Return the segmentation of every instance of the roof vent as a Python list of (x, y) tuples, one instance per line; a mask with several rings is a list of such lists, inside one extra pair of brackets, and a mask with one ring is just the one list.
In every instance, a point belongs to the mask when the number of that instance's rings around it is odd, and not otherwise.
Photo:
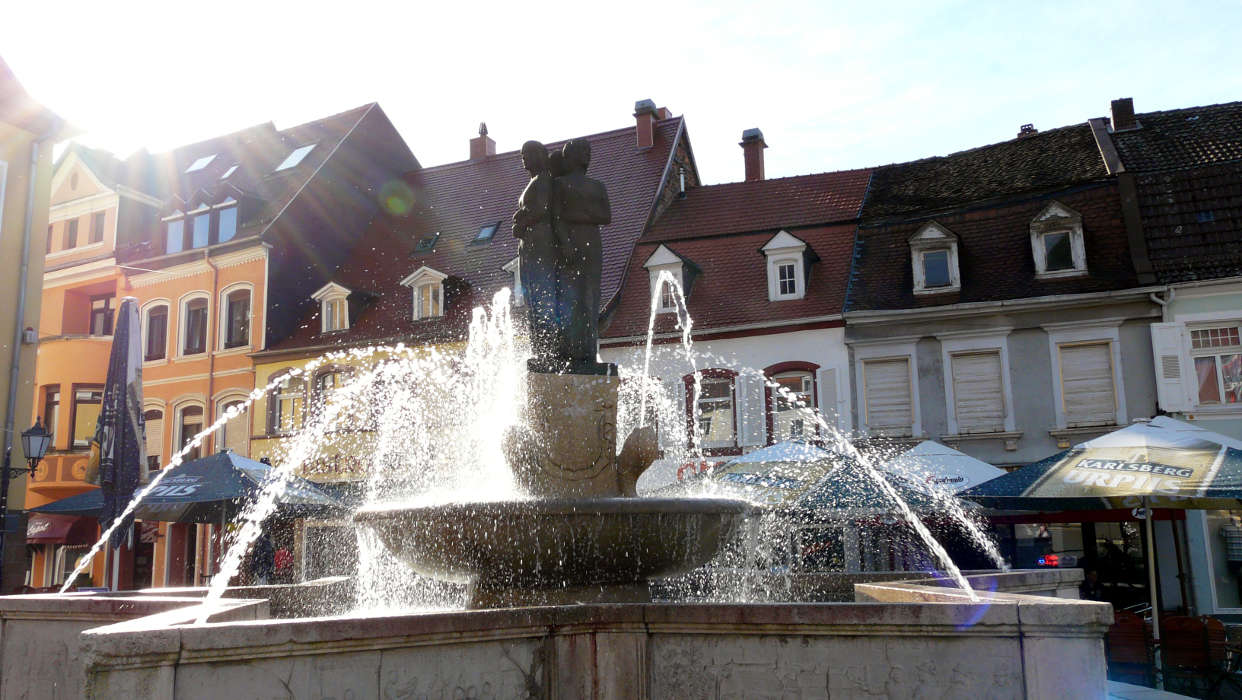
[(1039, 132), (1031, 123), (1021, 125), (1016, 138), (1023, 138), (1035, 135)]
[(763, 151), (767, 146), (760, 128), (751, 128), (743, 131), (742, 139), (739, 145), (743, 148), (744, 153), (745, 181), (757, 181), (764, 180), (764, 156)]

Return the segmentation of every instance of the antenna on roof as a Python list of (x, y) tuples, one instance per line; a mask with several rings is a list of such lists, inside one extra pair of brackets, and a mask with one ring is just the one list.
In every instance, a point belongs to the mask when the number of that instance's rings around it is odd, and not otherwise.
[(479, 136), (487, 136), (488, 130), (485, 122), (480, 122), (479, 128), (478, 132)]

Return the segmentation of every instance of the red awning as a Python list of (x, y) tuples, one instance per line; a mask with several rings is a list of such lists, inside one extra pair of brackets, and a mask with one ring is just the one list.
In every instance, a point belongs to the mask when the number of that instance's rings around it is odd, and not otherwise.
[(36, 513), (31, 515), (28, 521), (26, 539), (28, 544), (91, 544), (95, 541), (96, 527), (95, 518), (61, 515)]

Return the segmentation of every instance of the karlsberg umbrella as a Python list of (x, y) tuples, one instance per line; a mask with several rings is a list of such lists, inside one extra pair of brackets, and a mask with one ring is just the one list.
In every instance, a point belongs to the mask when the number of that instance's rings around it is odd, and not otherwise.
[[(1170, 418), (1161, 416), (1119, 429), (960, 493), (962, 497), (999, 509), (1051, 511), (1089, 509), (1142, 508), (1145, 514), (1154, 642), (1159, 640), (1159, 621), (1151, 508), (1206, 509), (1236, 509), (1242, 496), (1242, 442)], [(1159, 668), (1159, 648), (1157, 644), (1155, 665)]]
[[(183, 463), (159, 482), (136, 509), (135, 517), (145, 521), (215, 523), (235, 517), (242, 508), (257, 495), (271, 474), (271, 466), (225, 451), (207, 457)], [(277, 502), (281, 509), (292, 514), (318, 514), (343, 512), (346, 508), (338, 501), (320, 490), (312, 483), (298, 477), (291, 477)], [(33, 512), (83, 515), (99, 517), (105, 503), (101, 490), (93, 490), (35, 508)]]

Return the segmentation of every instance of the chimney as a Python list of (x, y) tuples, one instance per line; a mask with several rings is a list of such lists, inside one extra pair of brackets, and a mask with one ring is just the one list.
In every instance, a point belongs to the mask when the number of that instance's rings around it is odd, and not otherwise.
[(1022, 124), (1016, 138), (1025, 138), (1037, 134), (1038, 130), (1033, 125), (1033, 124)]
[(1139, 128), (1135, 115), (1132, 98), (1122, 98), (1111, 101), (1112, 125), (1113, 131), (1121, 131)]
[(767, 148), (762, 132), (758, 127), (744, 130), (740, 144), (744, 151), (745, 181), (759, 181), (764, 180), (764, 160), (763, 149)]
[(646, 99), (635, 102), (635, 111), (637, 139), (637, 148), (642, 149), (651, 148), (654, 144), (654, 126), (656, 121), (662, 118), (660, 114), (663, 110), (657, 108), (652, 100)]
[(469, 161), (481, 160), (496, 153), (494, 140), (488, 137), (488, 131), (485, 123), (481, 122), (479, 126), (479, 136), (470, 140), (470, 154)]

